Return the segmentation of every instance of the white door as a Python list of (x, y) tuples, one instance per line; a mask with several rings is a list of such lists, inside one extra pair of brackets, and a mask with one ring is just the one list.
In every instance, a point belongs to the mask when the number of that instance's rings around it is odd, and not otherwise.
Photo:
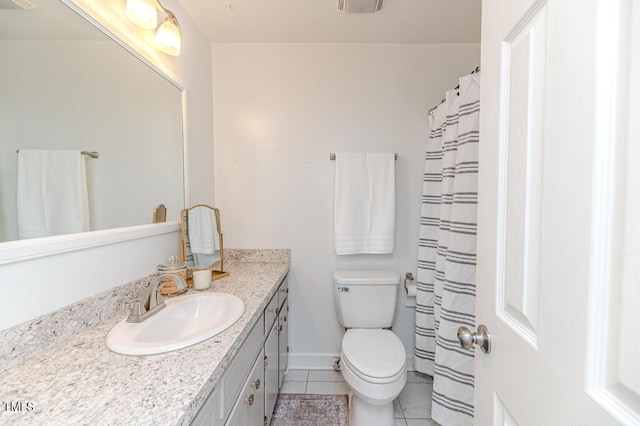
[(483, 4), (479, 198), (478, 218), (477, 323), (487, 325), (493, 347), (488, 355), (476, 349), (476, 425), (583, 425), (640, 424), (640, 130), (640, 0), (484, 0)]

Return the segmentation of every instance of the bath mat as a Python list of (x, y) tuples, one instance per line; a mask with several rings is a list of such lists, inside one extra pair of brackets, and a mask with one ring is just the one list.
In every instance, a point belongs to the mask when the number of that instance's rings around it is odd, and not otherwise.
[(291, 394), (279, 394), (272, 419), (271, 426), (347, 426), (348, 421), (347, 406), (347, 395)]

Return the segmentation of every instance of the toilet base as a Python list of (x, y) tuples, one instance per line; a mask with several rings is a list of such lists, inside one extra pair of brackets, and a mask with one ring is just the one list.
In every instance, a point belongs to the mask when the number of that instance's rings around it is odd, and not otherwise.
[(349, 426), (394, 426), (395, 423), (393, 409), (393, 402), (379, 405), (370, 404), (361, 399), (356, 395), (351, 393), (350, 397), (349, 416)]

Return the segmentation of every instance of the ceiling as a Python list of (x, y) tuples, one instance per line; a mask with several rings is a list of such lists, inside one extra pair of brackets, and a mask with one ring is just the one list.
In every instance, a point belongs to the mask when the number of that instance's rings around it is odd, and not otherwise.
[(337, 0), (179, 0), (191, 18), (211, 42), (316, 42), (339, 43), (478, 43), (480, 38), (481, 0), (385, 0), (382, 10), (374, 14), (346, 14), (337, 11)]

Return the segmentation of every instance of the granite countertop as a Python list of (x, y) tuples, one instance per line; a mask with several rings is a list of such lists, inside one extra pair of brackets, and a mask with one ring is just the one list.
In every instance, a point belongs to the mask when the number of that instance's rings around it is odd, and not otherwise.
[[(196, 345), (176, 351), (150, 356), (126, 356), (112, 352), (105, 346), (105, 338), (110, 329), (125, 316), (120, 315), (84, 330), (55, 346), (36, 355), (20, 365), (0, 373), (0, 424), (29, 425), (188, 425), (192, 420), (255, 324), (289, 268), (288, 262), (250, 262), (225, 262), (225, 269), (230, 272), (229, 276), (214, 282), (210, 291), (224, 292), (238, 295), (245, 302), (245, 312), (238, 322), (222, 333)], [(22, 402), (22, 411), (6, 410), (6, 402)]]

